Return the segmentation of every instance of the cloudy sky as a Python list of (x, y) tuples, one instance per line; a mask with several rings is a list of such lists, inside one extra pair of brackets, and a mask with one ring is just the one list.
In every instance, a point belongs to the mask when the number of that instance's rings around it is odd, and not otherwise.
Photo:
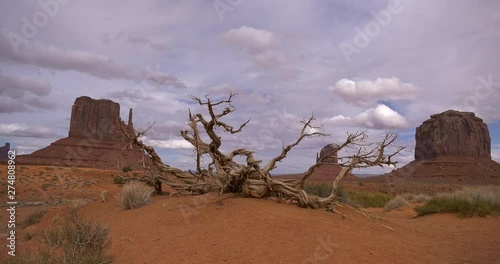
[[(432, 114), (451, 109), (473, 111), (487, 122), (492, 140), (493, 159), (500, 160), (500, 40), (500, 0), (401, 0), (397, 1), (377, 0), (294, 1), (290, 0), (194, 0), (190, 1), (170, 0), (119, 1), (77, 0), (21, 0), (17, 1), (2, 1), (0, 11), (0, 143), (9, 142), (21, 153), (29, 153), (67, 135), (71, 108), (75, 98), (84, 95), (96, 98), (109, 98), (121, 104), (122, 118), (126, 119), (129, 107), (134, 109), (134, 123), (139, 129), (156, 120), (156, 126), (146, 137), (146, 142), (156, 147), (166, 163), (185, 169), (194, 167), (192, 148), (178, 134), (185, 127), (188, 109), (198, 111), (202, 110), (189, 99), (189, 95), (223, 97), (230, 91), (239, 93), (233, 105), (239, 110), (225, 120), (235, 126), (251, 118), (244, 132), (235, 137), (223, 134), (223, 150), (245, 147), (257, 151), (257, 157), (265, 161), (279, 153), (283, 144), (289, 143), (298, 136), (301, 120), (313, 114), (331, 137), (307, 139), (289, 154), (276, 171), (280, 173), (304, 172), (314, 161), (316, 153), (326, 144), (341, 141), (349, 131), (368, 129), (372, 139), (376, 140), (388, 129), (396, 127), (400, 135), (397, 145), (408, 146), (399, 158), (402, 166), (413, 159), (414, 129)], [(381, 173), (385, 169), (368, 169), (362, 173)]]

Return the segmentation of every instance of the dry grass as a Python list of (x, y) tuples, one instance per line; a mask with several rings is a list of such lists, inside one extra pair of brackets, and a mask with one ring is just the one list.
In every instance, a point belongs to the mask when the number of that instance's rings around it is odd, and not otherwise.
[(457, 213), (463, 216), (472, 216), (476, 215), (483, 216), (496, 214), (500, 214), (500, 186), (477, 186), (475, 187), (466, 187), (461, 190), (458, 190), (452, 193), (440, 194), (430, 200), (423, 206), (415, 209), (419, 216), (428, 214), (444, 212), (447, 213)]
[(1, 262), (1, 263), (12, 264), (77, 264), (81, 263), (96, 264), (100, 264), (111, 263), (112, 258), (105, 253), (106, 249), (110, 246), (109, 232), (107, 227), (101, 224), (95, 223), (91, 220), (82, 218), (78, 212), (79, 208), (83, 205), (83, 201), (75, 201), (68, 205), (67, 213), (64, 218), (55, 220), (55, 227), (48, 228), (43, 231), (42, 238), (43, 246), (37, 251), (26, 252)]
[(428, 195), (424, 194), (420, 194), (416, 195), (412, 194), (404, 194), (401, 196), (409, 202), (414, 203), (419, 203), (428, 202), (432, 197)]
[(397, 195), (399, 196), (396, 196), (384, 205), (385, 210), (390, 211), (396, 209), (398, 209), (409, 204), (407, 200), (401, 196)]
[[(378, 192), (374, 192), (354, 190), (347, 190), (340, 184), (337, 191), (338, 200), (343, 203), (350, 205), (354, 207), (383, 207), (390, 199), (391, 201), (392, 196)], [(307, 193), (315, 195), (322, 197), (326, 197), (331, 194), (332, 187), (332, 183), (307, 183), (304, 189)]]
[(42, 218), (47, 212), (47, 210), (39, 210), (30, 214), (20, 225), (23, 229), (38, 223), (40, 222)]
[(124, 185), (122, 189), (120, 198), (120, 202), (123, 208), (127, 209), (131, 209), (141, 207), (148, 204), (154, 191), (154, 188), (145, 184), (141, 182), (129, 182)]

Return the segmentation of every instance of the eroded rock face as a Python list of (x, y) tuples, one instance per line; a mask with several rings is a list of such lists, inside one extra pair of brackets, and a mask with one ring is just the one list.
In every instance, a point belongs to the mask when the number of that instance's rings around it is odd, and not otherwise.
[(130, 109), (127, 127), (120, 117), (120, 104), (106, 99), (93, 99), (87, 96), (83, 96), (76, 99), (72, 109), (69, 137), (57, 140), (50, 145), (31, 154), (18, 156), (18, 160), (21, 164), (42, 165), (67, 166), (90, 167), (108, 169), (119, 169), (125, 166), (130, 166), (136, 169), (142, 169), (144, 160), (147, 164), (148, 159), (138, 147), (129, 145), (126, 149), (123, 141), (122, 143), (122, 131), (119, 126), (125, 126), (128, 133), (134, 133), (134, 129), (132, 121), (132, 109)]
[(462, 112), (449, 110), (439, 114), (431, 115), (431, 118), (422, 123), (416, 130), (416, 135), (415, 160), (418, 161), (444, 156), (470, 157), (491, 159), (491, 141), (488, 128), (481, 118), (476, 117), (474, 113), (470, 112)]
[(319, 154), (316, 155), (316, 163), (320, 161), (323, 157), (327, 157), (322, 160), (323, 163), (334, 164), (338, 164), (337, 154), (337, 150), (339, 147), (338, 145), (334, 144), (329, 144), (322, 148)]
[(120, 105), (110, 100), (102, 99), (96, 100), (86, 96), (83, 96), (76, 99), (72, 108), (69, 137), (74, 138), (92, 138), (105, 141), (111, 141), (120, 131), (118, 126), (120, 121)]

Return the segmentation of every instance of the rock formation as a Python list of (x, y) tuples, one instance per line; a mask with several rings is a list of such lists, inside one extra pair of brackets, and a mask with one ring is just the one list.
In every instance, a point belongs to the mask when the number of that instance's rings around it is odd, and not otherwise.
[(134, 129), (132, 121), (132, 108), (129, 112), (129, 121), (127, 125), (120, 119), (120, 105), (110, 100), (102, 99), (97, 100), (86, 96), (83, 96), (76, 99), (72, 107), (69, 136), (54, 142), (49, 146), (40, 150), (36, 151), (29, 155), (24, 155), (18, 156), (18, 162), (26, 164), (37, 165), (71, 166), (86, 167), (91, 167), (105, 169), (119, 169), (124, 166), (130, 166), (137, 170), (142, 168), (142, 160), (146, 158), (141, 150), (134, 146), (130, 149), (126, 149), (122, 139), (122, 134), (120, 126), (125, 126), (129, 133), (133, 133)]
[(0, 148), (0, 161), (7, 161), (8, 159), (8, 153), (10, 150), (10, 143), (6, 142), (8, 143), (5, 143), (5, 146), (1, 147)]
[(381, 178), (393, 177), (417, 180), (429, 180), (441, 182), (496, 183), (500, 183), (500, 164), (491, 159), (491, 141), (487, 125), (473, 113), (449, 110), (442, 113), (433, 115), (416, 128), (416, 135), (415, 160), (404, 166), (390, 173), (381, 176)]
[(111, 141), (120, 131), (119, 127), (120, 117), (120, 104), (107, 100), (94, 100), (87, 96), (83, 96), (76, 99), (72, 108), (69, 135), (72, 138), (92, 138), (105, 141)]
[[(320, 166), (317, 167), (312, 174), (308, 179), (310, 180), (323, 181), (330, 181), (336, 178), (340, 174), (342, 167), (338, 164), (337, 149), (340, 147), (336, 144), (328, 144), (321, 149), (319, 153), (316, 154), (316, 163), (320, 162), (321, 159), (323, 159)], [(348, 181), (351, 180), (356, 180), (359, 178), (350, 173), (343, 179)]]
[(449, 110), (440, 114), (431, 115), (431, 118), (427, 120), (416, 129), (415, 140), (416, 138), (415, 160), (418, 161), (443, 156), (459, 156), (464, 157), (491, 158), (491, 142), (487, 125), (473, 113), (469, 112), (461, 112)]
[(316, 155), (316, 163), (323, 159), (322, 162), (325, 163), (338, 164), (337, 154), (337, 150), (339, 147), (338, 145), (334, 144), (329, 144), (322, 148), (319, 154)]

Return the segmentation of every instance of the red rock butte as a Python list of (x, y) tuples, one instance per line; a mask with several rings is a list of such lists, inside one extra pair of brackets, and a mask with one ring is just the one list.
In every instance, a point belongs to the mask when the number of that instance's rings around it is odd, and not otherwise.
[[(339, 147), (337, 144), (329, 144), (324, 146), (316, 156), (316, 163), (321, 161), (320, 165), (316, 168), (308, 179), (311, 180), (324, 181), (328, 181), (333, 180), (341, 173), (342, 167), (338, 164), (337, 151)], [(351, 173), (349, 173), (345, 176), (344, 180), (355, 180), (360, 179)]]
[(415, 159), (418, 161), (443, 156), (449, 156), (472, 157), (491, 159), (491, 141), (488, 128), (481, 118), (476, 117), (474, 113), (468, 112), (460, 112), (452, 110), (448, 110), (440, 114), (431, 115), (431, 118), (427, 120), (416, 129), (415, 140), (416, 138)]
[(2, 147), (0, 147), (0, 161), (7, 161), (9, 159), (10, 143), (6, 142), (4, 146)]
[(491, 141), (488, 128), (481, 118), (477, 117), (471, 112), (461, 112), (453, 110), (449, 110), (442, 113), (433, 115), (416, 128), (415, 138), (416, 142), (415, 151), (415, 160), (401, 168), (381, 177), (402, 177), (408, 179), (420, 179), (441, 181), (485, 183), (500, 183), (500, 164), (491, 159)]
[(63, 166), (90, 167), (105, 169), (118, 169), (124, 166), (130, 166), (135, 169), (141, 169), (143, 157), (147, 160), (143, 155), (143, 151), (134, 146), (125, 149), (125, 144), (122, 139), (123, 137), (120, 126), (125, 126), (129, 133), (134, 133), (134, 129), (132, 121), (132, 108), (129, 112), (128, 125), (120, 119), (120, 104), (106, 99), (95, 99), (85, 96), (81, 96), (76, 99), (72, 107), (69, 136), (65, 138), (57, 140), (50, 145), (31, 154), (18, 156), (17, 159), (20, 164)]

